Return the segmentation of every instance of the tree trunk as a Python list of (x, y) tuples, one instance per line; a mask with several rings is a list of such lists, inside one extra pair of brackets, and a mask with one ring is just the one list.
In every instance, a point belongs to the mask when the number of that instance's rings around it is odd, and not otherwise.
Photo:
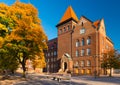
[(110, 72), (109, 77), (113, 76), (112, 75), (112, 68), (110, 68)]
[(20, 63), (22, 64), (22, 66), (23, 72), (22, 77), (26, 78), (26, 71), (25, 62)]

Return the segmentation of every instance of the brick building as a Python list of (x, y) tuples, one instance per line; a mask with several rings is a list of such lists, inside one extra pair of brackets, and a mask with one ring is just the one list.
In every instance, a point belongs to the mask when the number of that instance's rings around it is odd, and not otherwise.
[(96, 72), (102, 74), (103, 72), (101, 66), (102, 54), (106, 51), (114, 48), (113, 45), (112, 41), (110, 39), (106, 34), (105, 26), (104, 23), (104, 19), (96, 20), (98, 21), (93, 22), (84, 16), (80, 16), (82, 17), (79, 19), (77, 17), (71, 6), (69, 6), (58, 24), (57, 23), (58, 36), (57, 38), (50, 40), (49, 39), (48, 46), (49, 48), (46, 52), (45, 50), (45, 55), (47, 63), (47, 67), (46, 67), (45, 71), (54, 72), (63, 72), (70, 71), (74, 73), (81, 74), (94, 74), (94, 72)]

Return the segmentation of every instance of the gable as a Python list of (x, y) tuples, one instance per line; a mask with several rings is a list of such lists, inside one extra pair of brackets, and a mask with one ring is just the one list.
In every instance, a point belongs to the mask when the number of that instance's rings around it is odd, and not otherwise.
[(87, 23), (87, 22), (92, 23), (92, 21), (88, 19), (84, 16), (82, 16), (78, 22), (78, 25), (81, 25)]
[(103, 18), (100, 22), (100, 27), (99, 25), (98, 31), (104, 35), (106, 35), (106, 31), (105, 27), (104, 20)]

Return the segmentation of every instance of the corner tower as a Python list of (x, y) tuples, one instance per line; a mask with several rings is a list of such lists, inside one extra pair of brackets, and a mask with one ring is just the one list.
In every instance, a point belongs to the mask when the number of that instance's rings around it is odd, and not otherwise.
[(59, 23), (58, 23), (56, 27), (57, 27), (58, 31), (58, 49), (59, 47), (58, 52), (58, 59), (61, 59), (62, 56), (67, 53), (68, 54), (72, 57), (72, 32), (75, 26), (78, 21), (78, 19), (74, 11), (70, 5), (65, 12)]

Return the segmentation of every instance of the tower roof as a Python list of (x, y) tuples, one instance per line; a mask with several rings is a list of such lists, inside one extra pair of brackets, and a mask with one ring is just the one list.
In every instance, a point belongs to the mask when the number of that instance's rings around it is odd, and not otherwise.
[(59, 24), (71, 18), (75, 20), (76, 21), (78, 21), (78, 19), (74, 11), (71, 6), (69, 6), (61, 19), (59, 23)]

